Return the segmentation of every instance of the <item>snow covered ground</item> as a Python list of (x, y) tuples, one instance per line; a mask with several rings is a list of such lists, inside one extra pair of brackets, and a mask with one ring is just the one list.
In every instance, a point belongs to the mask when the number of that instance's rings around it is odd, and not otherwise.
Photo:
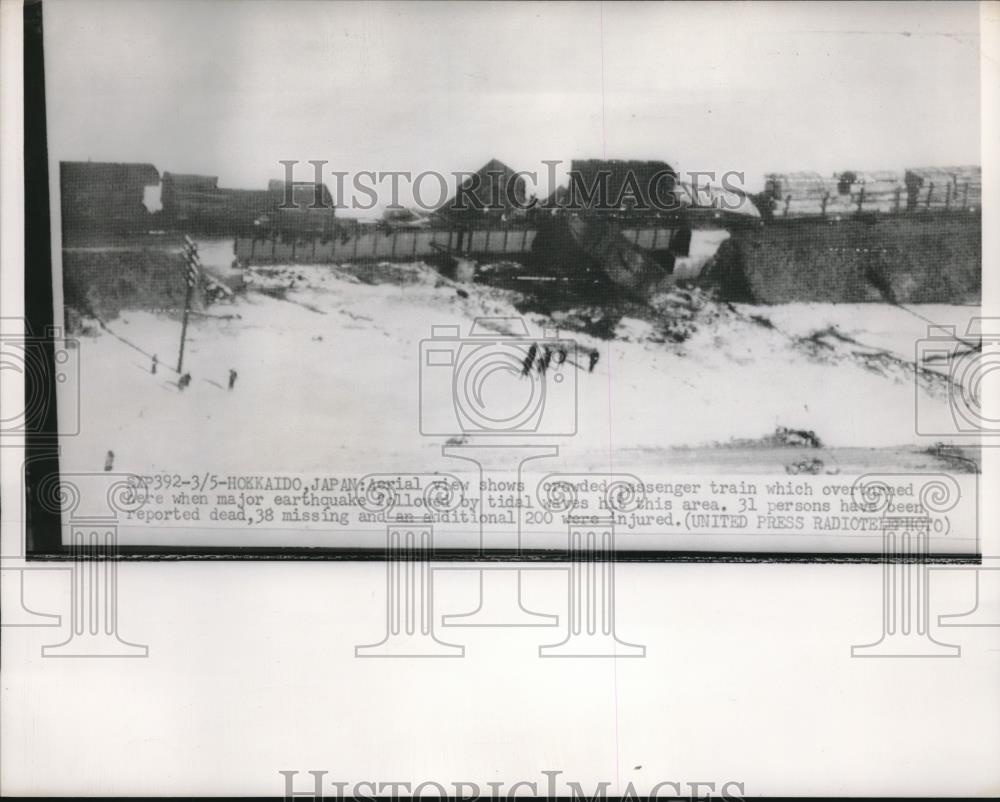
[[(149, 359), (105, 331), (81, 340), (81, 434), (66, 443), (66, 462), (84, 469), (101, 465), (109, 448), (116, 453), (116, 469), (140, 472), (200, 469), (323, 470), (370, 458), (372, 469), (438, 452), (446, 437), (421, 437), (419, 423), (420, 343), (435, 325), (456, 324), (465, 335), (477, 317), (519, 317), (510, 293), (476, 285), (457, 287), (424, 266), (392, 266), (379, 284), (366, 283), (347, 271), (326, 266), (296, 266), (258, 275), (254, 288), (232, 303), (210, 306), (207, 314), (232, 318), (192, 316), (184, 364), (194, 381), (183, 393), (173, 383), (180, 327), (177, 317), (130, 311), (108, 324), (115, 333), (160, 359), (159, 373), (151, 375)], [(810, 356), (798, 339), (830, 327), (856, 341), (913, 359), (915, 341), (925, 334), (926, 323), (908, 312), (888, 306), (798, 304), (776, 307), (742, 307), (694, 316), (694, 330), (683, 343), (663, 342), (650, 320), (623, 319), (611, 341), (569, 332), (583, 353), (596, 349), (601, 356), (593, 373), (576, 369), (578, 433), (558, 439), (568, 460), (594, 465), (620, 463), (619, 453), (633, 449), (648, 455), (676, 446), (704, 446), (765, 437), (780, 426), (814, 431), (827, 446), (845, 448), (921, 447), (930, 444), (914, 432), (914, 379), (903, 371), (882, 375), (851, 359)], [(938, 306), (918, 308), (924, 318), (965, 327), (971, 308)], [(524, 319), (537, 338), (554, 321), (532, 314)], [(947, 406), (945, 393), (923, 393), (921, 403)], [(239, 373), (233, 391), (225, 389), (230, 368)], [(269, 284), (285, 298), (264, 294)]]
[[(256, 269), (247, 275), (247, 291), (191, 317), (184, 362), (193, 382), (181, 392), (175, 371), (180, 331), (180, 316), (139, 311), (124, 312), (96, 334), (80, 336), (80, 434), (63, 440), (62, 471), (102, 471), (108, 450), (114, 452), (114, 471), (143, 475), (276, 474), (361, 476), (371, 472), (467, 473), (469, 465), (442, 455), (446, 443), (493, 444), (496, 438), (421, 433), (421, 398), (425, 407), (424, 431), (441, 432), (441, 421), (454, 420), (453, 368), (435, 365), (421, 395), (421, 342), (430, 338), (433, 326), (457, 326), (464, 338), (478, 318), (508, 319), (488, 324), (496, 331), (520, 319), (516, 294), (485, 286), (452, 282), (419, 264), (345, 267), (301, 266)], [(924, 320), (903, 309), (871, 305), (728, 306), (682, 290), (653, 299), (652, 308), (618, 320), (612, 339), (598, 339), (579, 330), (585, 310), (523, 316), (532, 340), (562, 324), (561, 337), (577, 343), (565, 364), (546, 373), (546, 424), (563, 430), (576, 405), (576, 434), (515, 440), (558, 445), (561, 451), (538, 471), (632, 472), (644, 479), (797, 473), (796, 465), (810, 463), (804, 473), (856, 475), (864, 472), (962, 470), (962, 464), (926, 452), (934, 441), (915, 432), (914, 343), (927, 332)], [(533, 380), (521, 375), (515, 370), (483, 371), (479, 390), (489, 412), (509, 413), (527, 402)], [(913, 310), (924, 318), (964, 328), (973, 309), (934, 305)], [(773, 438), (780, 427), (813, 431), (824, 446), (818, 449), (789, 445)], [(946, 413), (949, 403), (944, 383), (931, 381), (919, 391), (921, 403)], [(234, 534), (241, 541), (273, 544), (274, 533)], [(593, 372), (587, 370), (591, 350), (600, 354)], [(238, 372), (233, 390), (226, 389), (230, 369)], [(66, 392), (59, 403), (75, 403), (73, 392)], [(151, 372), (152, 354), (160, 361), (155, 375)]]

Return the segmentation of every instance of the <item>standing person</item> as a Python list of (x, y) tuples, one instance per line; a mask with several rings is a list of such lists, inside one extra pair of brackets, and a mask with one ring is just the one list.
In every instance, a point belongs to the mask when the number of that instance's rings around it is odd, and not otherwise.
[(543, 354), (538, 363), (540, 373), (544, 375), (549, 367), (552, 357), (552, 352), (549, 346), (544, 346)]
[(157, 373), (158, 357), (155, 353), (152, 357), (151, 369), (151, 373), (154, 375)]
[(180, 378), (178, 384), (179, 389), (183, 390), (189, 385), (191, 381), (191, 377), (190, 373), (184, 373)]
[(528, 353), (524, 360), (523, 365), (522, 376), (528, 376), (534, 363), (538, 348), (536, 343), (532, 343)]
[(600, 358), (599, 350), (595, 349), (590, 352), (589, 359), (589, 372), (592, 373)]
[(104, 466), (104, 471), (109, 472), (113, 470), (114, 459), (115, 457), (113, 450), (108, 450), (106, 456)]
[(229, 391), (233, 389), (238, 374), (234, 369), (230, 369), (229, 372), (228, 387)]

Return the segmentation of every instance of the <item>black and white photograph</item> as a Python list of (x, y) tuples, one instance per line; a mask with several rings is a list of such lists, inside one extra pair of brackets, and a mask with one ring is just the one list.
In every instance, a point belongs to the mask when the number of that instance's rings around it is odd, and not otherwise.
[[(69, 378), (58, 386), (63, 471), (112, 471), (141, 477), (153, 499), (124, 523), (123, 545), (366, 547), (382, 543), (360, 503), (378, 476), (421, 474), (396, 509), (440, 524), (439, 545), (479, 549), (481, 528), (497, 530), (484, 548), (547, 551), (562, 544), (561, 528), (544, 525), (547, 476), (615, 475), (636, 495), (637, 517), (620, 522), (623, 550), (880, 551), (877, 521), (850, 498), (854, 478), (868, 474), (940, 472), (971, 498), (979, 468), (981, 346), (1000, 331), (981, 331), (982, 217), (978, 71), (976, 7), (924, 8), (921, 13), (956, 28), (952, 35), (848, 36), (792, 27), (786, 15), (739, 7), (760, 34), (736, 50), (723, 44), (728, 27), (704, 34), (721, 8), (427, 7), (240, 4), (115, 3), (112, 23), (99, 5), (54, 3), (45, 28), (49, 155), (60, 237), (56, 257)], [(428, 514), (419, 503), (434, 475), (464, 496), (457, 515)], [(934, 551), (977, 554), (972, 517), (959, 505), (962, 530), (934, 543)], [(833, 8), (799, 12), (802, 25), (840, 21)], [(838, 75), (822, 94), (806, 95), (807, 76)], [(693, 38), (716, 60), (680, 58)]]
[[(337, 2), (320, 0), (3, 0), (2, 414), (4, 693), (0, 788), (6, 795), (348, 796), (510, 798), (993, 795), (1000, 789), (997, 643), (1000, 621), (1000, 555), (993, 504), (1000, 341), (995, 275), (1000, 7), (996, 2)], [(124, 695), (106, 750), (69, 731), (104, 726), (102, 707), (72, 694), (83, 680)], [(298, 666), (312, 640), (329, 676)]]

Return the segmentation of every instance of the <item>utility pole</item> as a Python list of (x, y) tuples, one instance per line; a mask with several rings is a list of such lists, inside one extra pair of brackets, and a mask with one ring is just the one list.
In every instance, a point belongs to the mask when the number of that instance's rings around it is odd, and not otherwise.
[(177, 374), (182, 375), (184, 351), (193, 288), (200, 277), (201, 266), (196, 245), (186, 234), (184, 238), (185, 276), (186, 288), (182, 327), (177, 368)]

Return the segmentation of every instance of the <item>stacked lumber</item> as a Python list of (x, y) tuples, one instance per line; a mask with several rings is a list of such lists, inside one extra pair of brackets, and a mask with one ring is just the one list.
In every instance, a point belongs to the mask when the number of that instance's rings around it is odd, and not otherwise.
[(903, 175), (894, 171), (883, 170), (866, 172), (858, 171), (849, 171), (841, 174), (842, 178), (852, 177), (856, 179), (851, 183), (851, 195), (855, 209), (861, 211), (887, 213), (899, 212), (905, 209), (908, 201)]
[(980, 209), (982, 200), (982, 181), (981, 166), (956, 166), (949, 167), (911, 168), (906, 171), (905, 181), (907, 189), (909, 209)]
[(813, 216), (832, 213), (831, 201), (834, 207), (840, 202), (836, 178), (826, 178), (815, 172), (793, 172), (783, 174), (771, 173), (765, 175), (765, 193), (771, 200), (772, 213), (779, 217)]
[(813, 172), (770, 173), (765, 175), (764, 201), (775, 217), (811, 217), (815, 216), (838, 217), (860, 212), (894, 213), (913, 209), (977, 209), (981, 207), (982, 189), (981, 168), (977, 166), (914, 168), (902, 174), (892, 170), (870, 171), (842, 171), (829, 178)]
[(764, 176), (765, 193), (771, 198), (771, 210), (776, 217), (784, 217), (815, 214), (821, 214), (826, 202), (837, 190), (836, 183), (823, 178), (819, 173), (805, 172), (795, 173), (769, 173)]

